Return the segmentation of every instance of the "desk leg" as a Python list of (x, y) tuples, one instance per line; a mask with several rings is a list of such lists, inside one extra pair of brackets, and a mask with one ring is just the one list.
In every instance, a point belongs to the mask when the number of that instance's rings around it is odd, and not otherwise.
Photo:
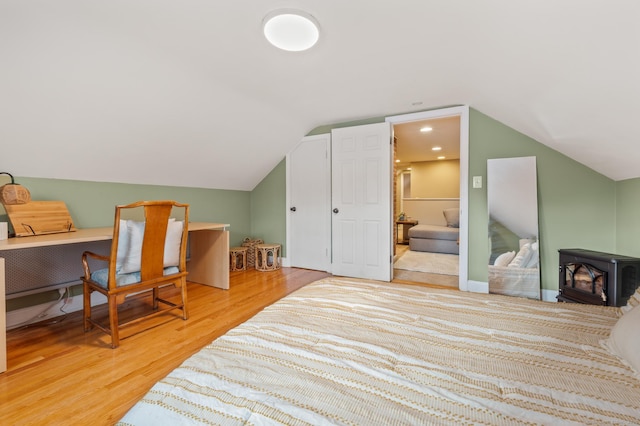
[(187, 265), (187, 269), (189, 273), (186, 280), (223, 289), (229, 289), (229, 231), (215, 230), (200, 230), (190, 232), (189, 236), (190, 240), (190, 259)]
[(6, 307), (5, 300), (6, 296), (5, 289), (5, 259), (0, 257), (0, 372), (5, 372), (7, 368), (6, 334)]

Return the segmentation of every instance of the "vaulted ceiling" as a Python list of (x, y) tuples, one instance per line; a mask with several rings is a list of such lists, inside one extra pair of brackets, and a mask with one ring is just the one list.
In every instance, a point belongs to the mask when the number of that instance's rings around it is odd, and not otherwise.
[[(0, 0), (0, 113), (1, 169), (20, 176), (251, 190), (307, 132), (320, 125), (463, 104), (476, 109), (616, 180), (640, 177), (640, 131), (636, 125), (640, 92), (640, 25), (640, 2), (633, 0), (567, 0), (563, 1), (449, 0), (311, 0), (213, 1), (191, 0)], [(268, 44), (261, 33), (263, 16), (284, 7), (301, 9), (315, 16), (321, 27), (320, 42), (308, 52), (296, 53), (281, 51)]]

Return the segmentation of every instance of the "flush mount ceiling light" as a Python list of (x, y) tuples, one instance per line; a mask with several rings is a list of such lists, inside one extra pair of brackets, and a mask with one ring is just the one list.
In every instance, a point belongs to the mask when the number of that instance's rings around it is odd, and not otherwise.
[(316, 44), (319, 38), (319, 25), (312, 15), (296, 10), (286, 9), (271, 12), (263, 19), (263, 31), (266, 38), (273, 45), (283, 50), (296, 52), (307, 50)]

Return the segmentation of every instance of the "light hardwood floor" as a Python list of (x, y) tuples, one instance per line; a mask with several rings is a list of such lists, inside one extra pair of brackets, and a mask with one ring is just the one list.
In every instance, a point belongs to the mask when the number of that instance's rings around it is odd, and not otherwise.
[[(227, 291), (191, 283), (188, 287), (190, 317), (186, 322), (176, 315), (153, 318), (153, 328), (140, 332), (133, 328), (122, 334), (127, 337), (118, 349), (111, 349), (108, 336), (96, 329), (83, 333), (81, 312), (72, 313), (58, 323), (12, 330), (7, 333), (8, 371), (0, 374), (0, 425), (113, 425), (156, 382), (205, 345), (282, 297), (311, 282), (329, 275), (322, 272), (283, 267), (281, 270), (268, 272), (248, 271), (230, 272), (230, 287)], [(125, 315), (150, 307), (149, 296), (137, 296), (127, 300), (124, 307)], [(147, 320), (137, 327), (147, 327), (151, 325)], [(165, 292), (177, 294), (172, 288)]]

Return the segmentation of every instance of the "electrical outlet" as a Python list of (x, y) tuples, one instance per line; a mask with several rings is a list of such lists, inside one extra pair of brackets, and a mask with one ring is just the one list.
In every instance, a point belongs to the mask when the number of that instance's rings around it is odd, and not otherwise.
[(472, 181), (473, 188), (482, 188), (482, 176), (474, 176), (473, 179), (473, 183)]

